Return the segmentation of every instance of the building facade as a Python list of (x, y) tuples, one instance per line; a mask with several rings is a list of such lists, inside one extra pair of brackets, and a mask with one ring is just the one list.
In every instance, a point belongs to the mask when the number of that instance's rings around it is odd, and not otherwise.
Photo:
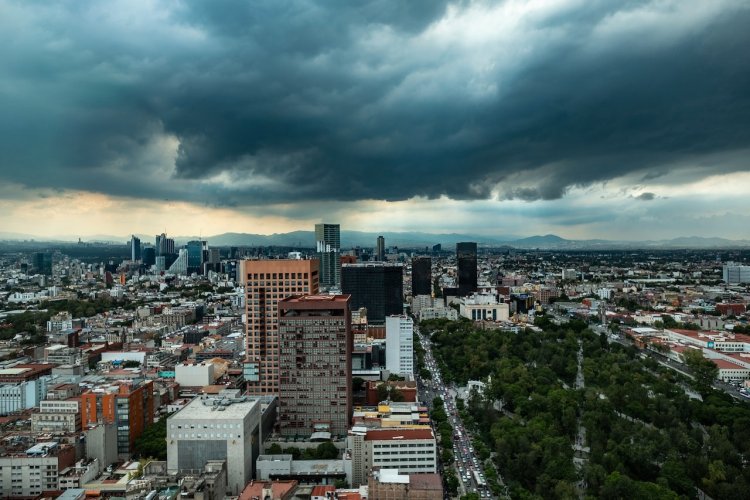
[(377, 261), (381, 261), (381, 262), (385, 260), (385, 242), (383, 236), (378, 236), (376, 243), (376, 254), (375, 256)]
[(0, 495), (4, 498), (39, 498), (42, 492), (58, 490), (59, 484), (59, 473), (75, 463), (75, 448), (71, 445), (58, 443), (54, 441), (36, 443), (27, 449), (18, 449), (4, 446), (0, 447)]
[(437, 473), (438, 459), (436, 440), (432, 429), (426, 426), (419, 428), (384, 429), (370, 429), (363, 427), (353, 427), (350, 431), (347, 440), (347, 448), (345, 460), (351, 462), (344, 465), (350, 470), (351, 483), (354, 488), (367, 482), (367, 478), (371, 471), (378, 469), (395, 469), (401, 474), (430, 473)]
[(40, 407), (39, 412), (31, 414), (31, 428), (32, 432), (73, 433), (81, 430), (81, 420), (80, 403), (78, 399), (73, 399), (60, 401), (54, 400), (45, 400), (40, 402)]
[(246, 260), (241, 262), (241, 270), (245, 284), (246, 339), (244, 376), (249, 394), (258, 395), (270, 394), (278, 396), (279, 373), (278, 302), (286, 297), (297, 294), (317, 295), (319, 288), (319, 263), (315, 260)]
[(341, 284), (340, 240), (340, 224), (315, 224), (316, 250), (320, 264), (319, 268), (320, 274), (320, 287), (323, 289), (340, 288)]
[(733, 283), (735, 284), (740, 283), (750, 283), (750, 266), (738, 264), (733, 262), (727, 262), (723, 267), (723, 281), (728, 284)]
[(411, 317), (404, 315), (396, 315), (392, 316), (387, 316), (385, 324), (386, 330), (386, 367), (389, 372), (412, 380), (414, 376), (413, 353), (413, 337), (414, 325)]
[(351, 363), (353, 346), (349, 303), (351, 299), (347, 296), (316, 295), (312, 296), (293, 296), (279, 302), (279, 323), (280, 365), (284, 367), (281, 373), (279, 389), (279, 411), (280, 431), (282, 435), (308, 437), (318, 430), (345, 437), (350, 424), (352, 409)]
[(224, 391), (215, 397), (201, 396), (194, 399), (179, 411), (171, 415), (167, 421), (167, 467), (170, 472), (180, 472), (184, 474), (194, 474), (203, 470), (206, 463), (211, 460), (225, 460), (227, 464), (227, 490), (233, 495), (238, 495), (253, 477), (254, 462), (258, 455), (261, 414), (261, 401), (256, 398), (240, 396), (239, 391)]
[(412, 261), (412, 296), (425, 295), (430, 296), (432, 292), (432, 280), (431, 269), (432, 261), (430, 257), (415, 257)]
[(117, 425), (117, 451), (120, 456), (129, 456), (135, 449), (135, 440), (141, 436), (146, 427), (152, 424), (154, 420), (154, 406), (153, 381), (137, 380), (130, 382), (121, 382), (116, 384), (96, 386), (81, 395), (81, 421), (83, 428), (100, 423), (111, 423)]
[(461, 297), (476, 292), (478, 288), (477, 265), (477, 244), (474, 242), (461, 242), (456, 244), (458, 279), (458, 292)]
[(131, 261), (136, 262), (141, 260), (141, 240), (132, 234), (130, 243), (131, 257)]
[(403, 313), (403, 267), (399, 264), (371, 263), (345, 264), (342, 269), (342, 293), (351, 295), (351, 309), (367, 308), (368, 323), (384, 325), (386, 316)]

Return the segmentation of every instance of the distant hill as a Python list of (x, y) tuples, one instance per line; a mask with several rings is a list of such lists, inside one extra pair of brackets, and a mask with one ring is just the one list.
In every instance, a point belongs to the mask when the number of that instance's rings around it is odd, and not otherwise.
[[(447, 234), (435, 234), (419, 232), (385, 232), (379, 233), (342, 230), (341, 235), (341, 247), (348, 248), (358, 246), (368, 248), (375, 247), (377, 236), (383, 236), (387, 247), (395, 246), (407, 248), (422, 247), (431, 247), (437, 244), (441, 244), (447, 249), (462, 241), (475, 241), (482, 245), (497, 246), (504, 244), (506, 239), (472, 235), (451, 233)], [(276, 233), (269, 235), (242, 233), (225, 233), (209, 237), (202, 237), (217, 246), (272, 246), (315, 247), (315, 240), (314, 231), (294, 231), (289, 233)], [(181, 243), (198, 238), (197, 236), (177, 236), (176, 242)]]
[[(692, 236), (661, 240), (631, 241), (604, 240), (600, 239), (582, 240), (566, 239), (554, 234), (538, 235), (522, 238), (509, 235), (505, 237), (491, 237), (468, 234), (448, 233), (437, 234), (422, 232), (386, 232), (380, 233), (343, 230), (341, 234), (341, 244), (344, 249), (354, 247), (375, 248), (377, 236), (383, 235), (387, 247), (412, 248), (430, 248), (437, 244), (441, 244), (444, 250), (454, 250), (456, 243), (464, 241), (477, 242), (480, 247), (508, 247), (522, 249), (568, 250), (647, 249), (666, 249), (693, 248), (697, 249), (726, 248), (741, 248), (750, 247), (750, 240), (732, 240), (724, 238)], [(268, 235), (245, 233), (226, 233), (210, 236), (174, 236), (177, 245), (183, 245), (189, 240), (204, 239), (214, 246), (236, 246), (241, 247), (272, 246), (313, 248), (315, 244), (314, 231), (295, 231), (287, 233), (276, 233)], [(59, 244), (77, 242), (78, 236), (43, 238), (27, 234), (8, 232), (0, 232), (0, 241), (32, 241), (36, 244), (45, 242)], [(83, 242), (90, 243), (96, 242), (126, 245), (131, 236), (94, 235), (82, 238)], [(142, 243), (153, 243), (154, 235), (139, 234)]]

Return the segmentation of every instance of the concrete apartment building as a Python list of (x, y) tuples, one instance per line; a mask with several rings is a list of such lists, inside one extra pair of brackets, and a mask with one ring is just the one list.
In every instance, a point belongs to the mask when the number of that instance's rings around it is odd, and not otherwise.
[(279, 379), (278, 302), (286, 297), (297, 294), (317, 295), (319, 287), (319, 264), (317, 260), (243, 260), (240, 267), (241, 275), (245, 283), (246, 349), (244, 376), (249, 394), (257, 395), (278, 395)]
[(227, 491), (234, 495), (238, 495), (253, 477), (254, 462), (258, 455), (260, 439), (261, 403), (259, 398), (240, 396), (240, 390), (224, 390), (215, 397), (199, 396), (168, 418), (167, 425), (167, 467), (169, 471), (190, 474), (198, 473), (209, 460), (223, 460), (227, 462)]
[(40, 402), (39, 412), (31, 414), (31, 432), (72, 433), (80, 431), (82, 427), (81, 422), (80, 402), (78, 398), (69, 400), (45, 400)]
[(353, 346), (349, 296), (335, 295), (314, 295), (310, 296), (292, 296), (279, 302), (279, 325), (280, 363), (284, 368), (281, 374), (279, 388), (279, 409), (280, 431), (282, 435), (311, 437), (315, 432), (326, 432), (341, 437), (346, 436), (352, 415), (351, 364)]
[(391, 373), (410, 379), (414, 379), (413, 348), (413, 341), (414, 323), (410, 316), (403, 315), (386, 316), (385, 326), (386, 330), (386, 369)]
[(0, 495), (4, 498), (16, 498), (20, 497), (33, 498), (39, 497), (43, 491), (57, 490), (59, 486), (59, 472), (75, 464), (75, 448), (71, 445), (58, 443), (54, 441), (35, 443), (31, 446), (29, 440), (20, 438), (17, 442), (5, 440), (4, 444), (0, 446)]

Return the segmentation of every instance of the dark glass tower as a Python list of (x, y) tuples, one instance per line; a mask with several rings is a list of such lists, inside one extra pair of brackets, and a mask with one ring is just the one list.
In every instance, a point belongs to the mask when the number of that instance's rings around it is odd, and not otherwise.
[(432, 283), (431, 272), (431, 257), (417, 257), (412, 260), (412, 296), (423, 295), (431, 295), (431, 287)]
[(342, 267), (342, 293), (351, 295), (351, 309), (355, 310), (363, 307), (367, 309), (368, 322), (375, 324), (384, 324), (386, 315), (403, 314), (403, 267), (399, 264), (367, 263), (360, 264), (347, 264)]
[(33, 267), (36, 273), (44, 275), (51, 276), (52, 274), (52, 254), (47, 252), (38, 252), (33, 255)]
[(458, 291), (460, 296), (464, 296), (469, 295), (477, 291), (477, 244), (474, 242), (461, 242), (456, 245), (458, 276)]

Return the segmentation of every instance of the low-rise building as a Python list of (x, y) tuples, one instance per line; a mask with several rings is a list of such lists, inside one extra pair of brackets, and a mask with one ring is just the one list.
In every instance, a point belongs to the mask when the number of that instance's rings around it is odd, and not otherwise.
[(240, 396), (240, 390), (226, 390), (213, 397), (203, 395), (196, 398), (180, 410), (169, 417), (167, 423), (167, 465), (170, 472), (188, 473), (200, 470), (208, 460), (227, 460), (227, 490), (233, 495), (238, 495), (253, 476), (254, 460), (258, 455), (259, 444), (261, 439), (261, 398)]
[(442, 480), (440, 474), (402, 474), (396, 469), (387, 469), (374, 470), (368, 479), (368, 500), (443, 500)]
[(52, 441), (37, 443), (27, 448), (28, 440), (14, 441), (12, 437), (4, 439), (0, 447), (0, 496), (5, 498), (14, 497), (36, 498), (44, 491), (55, 490), (59, 489), (59, 472), (75, 463), (75, 450), (73, 446)]
[(429, 426), (417, 428), (406, 428), (368, 429), (364, 427), (352, 427), (348, 437), (345, 458), (348, 475), (352, 486), (358, 486), (365, 483), (369, 474), (372, 470), (385, 468), (395, 469), (402, 474), (425, 473), (436, 473), (438, 460), (436, 440), (433, 431)]
[(81, 422), (80, 401), (77, 399), (69, 400), (45, 400), (40, 402), (39, 412), (31, 414), (31, 432), (71, 433), (80, 431), (82, 426)]

